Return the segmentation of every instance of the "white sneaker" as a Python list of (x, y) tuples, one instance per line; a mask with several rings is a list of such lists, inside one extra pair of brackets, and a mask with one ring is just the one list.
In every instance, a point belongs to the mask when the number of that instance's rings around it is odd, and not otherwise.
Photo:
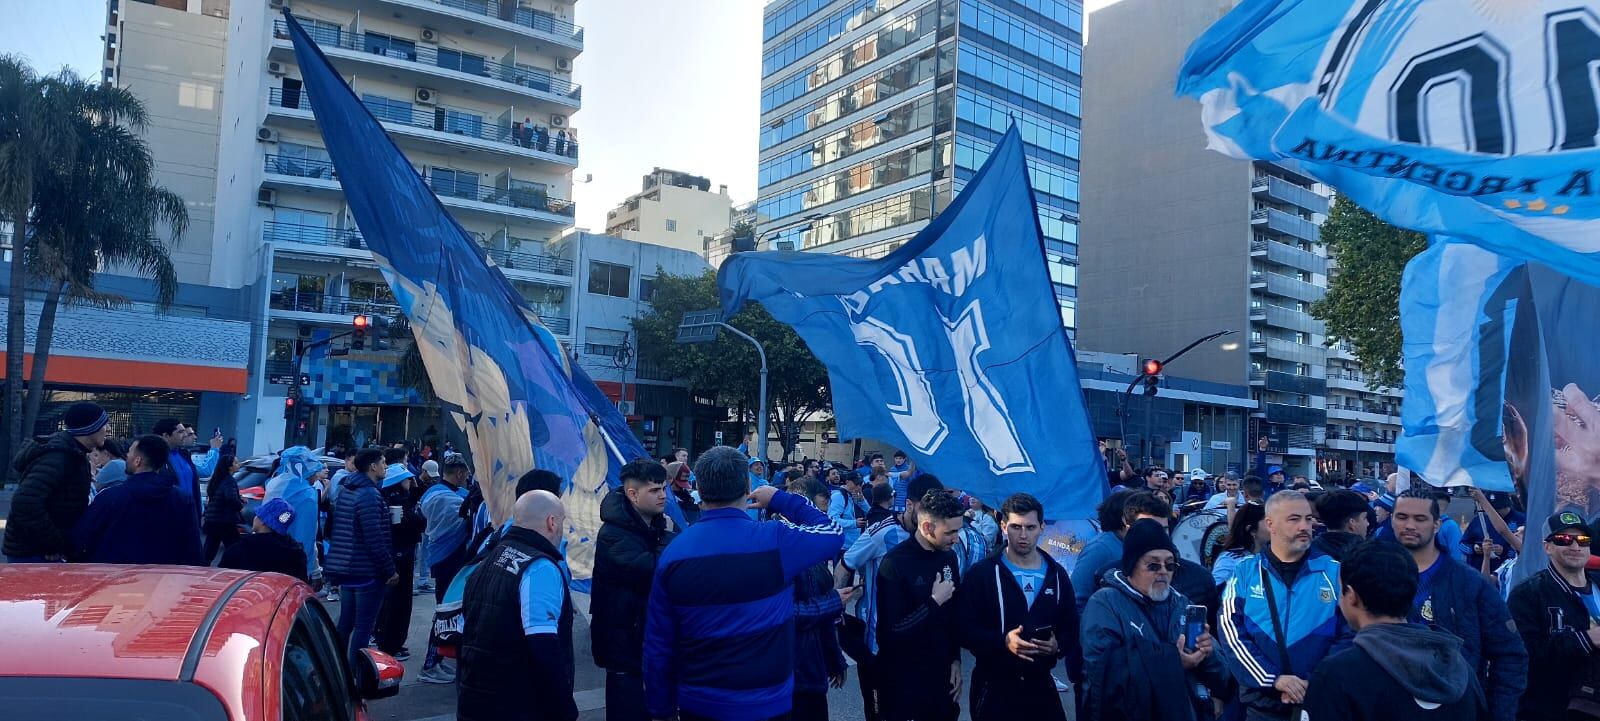
[(1051, 676), (1055, 686), (1056, 691), (1059, 693), (1063, 693), (1072, 689), (1072, 685), (1062, 680), (1057, 675), (1053, 674)]
[(330, 586), (325, 589), (324, 598), (326, 602), (338, 602), (340, 599), (338, 589), (335, 587)]
[(454, 684), (456, 673), (455, 661), (451, 659), (441, 659), (435, 667), (423, 671), (417, 677), (418, 681), (431, 684)]

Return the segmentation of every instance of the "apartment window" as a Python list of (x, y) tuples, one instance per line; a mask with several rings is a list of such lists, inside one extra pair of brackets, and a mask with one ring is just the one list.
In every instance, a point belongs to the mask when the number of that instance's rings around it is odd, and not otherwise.
[(476, 199), (479, 183), (479, 174), (459, 170), (440, 168), (431, 168), (432, 187), (437, 194), (470, 199)]
[(339, 47), (342, 34), (342, 26), (336, 23), (314, 19), (301, 17), (298, 18), (307, 34), (320, 45)]
[(413, 111), (412, 103), (373, 94), (364, 94), (361, 101), (378, 120), (404, 124), (411, 124)]
[(415, 44), (411, 41), (371, 32), (366, 32), (364, 38), (364, 48), (367, 52), (388, 57), (414, 61), (416, 60)]
[(677, 228), (676, 220), (672, 219), (665, 219), (665, 230), (668, 232), (676, 232)]
[(584, 353), (590, 355), (610, 357), (614, 358), (619, 354), (627, 341), (627, 332), (620, 330), (587, 327), (584, 348)]
[(480, 115), (450, 108), (437, 108), (435, 112), (435, 129), (445, 132), (473, 137), (482, 137), (482, 130), (484, 118)]
[(647, 302), (653, 302), (656, 289), (656, 283), (657, 279), (654, 277), (647, 277), (641, 276), (639, 283), (639, 294), (640, 300)]
[(485, 69), (485, 58), (477, 55), (446, 49), (439, 49), (437, 57), (437, 63), (438, 67), (454, 70), (469, 74), (483, 76), (489, 75)]
[(588, 292), (622, 298), (629, 298), (629, 286), (631, 269), (627, 266), (597, 261), (591, 261), (589, 271)]

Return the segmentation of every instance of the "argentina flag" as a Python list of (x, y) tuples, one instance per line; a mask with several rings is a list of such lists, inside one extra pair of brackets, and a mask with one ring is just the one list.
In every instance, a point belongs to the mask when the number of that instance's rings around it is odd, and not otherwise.
[(1177, 92), (1199, 98), (1211, 147), (1236, 158), (1295, 159), (1310, 173), (1397, 226), (1474, 243), (1511, 258), (1544, 262), (1590, 284), (1600, 284), (1600, 234), (1589, 224), (1600, 215), (1600, 112), (1594, 66), (1600, 62), (1600, 2), (1531, 0), (1244, 0), (1191, 45), (1178, 77)]
[(904, 449), (922, 467), (996, 508), (1010, 494), (1024, 490), (1040, 498), (1050, 521), (1091, 518), (1105, 488), (1105, 471), (1089, 424), (1074, 358), (1049, 281), (1020, 135), (1014, 125), (983, 167), (948, 208), (914, 238), (886, 258), (871, 260), (815, 253), (769, 252), (735, 254), (723, 265), (718, 276), (724, 318), (732, 317), (746, 301), (758, 301), (777, 319), (792, 326), (828, 369), (839, 431), (842, 438), (874, 438)]
[[(548, 469), (564, 478), (563, 498), (568, 520), (568, 561), (575, 579), (586, 579), (591, 571), (602, 496), (619, 482), (617, 473), (623, 463), (648, 456), (616, 409), (569, 357), (523, 298), (444, 207), (288, 11), (284, 15), (315, 117), (350, 210), (397, 302), (407, 316), (436, 393), (468, 440), (472, 462), (492, 518), (497, 524), (509, 518), (517, 479), (532, 468)], [(675, 503), (668, 508), (680, 525), (682, 520)]]

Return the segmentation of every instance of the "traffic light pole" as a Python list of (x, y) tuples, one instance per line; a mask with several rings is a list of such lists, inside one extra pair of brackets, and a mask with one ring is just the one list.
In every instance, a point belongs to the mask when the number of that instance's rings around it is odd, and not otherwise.
[[(293, 361), (294, 371), (294, 381), (297, 388), (303, 371), (303, 364), (306, 357), (313, 348), (330, 344), (332, 341), (352, 336), (357, 332), (352, 330), (332, 335), (327, 338), (310, 342), (299, 351)], [(293, 407), (288, 439), (300, 440), (300, 426), (303, 403), (297, 401)]]

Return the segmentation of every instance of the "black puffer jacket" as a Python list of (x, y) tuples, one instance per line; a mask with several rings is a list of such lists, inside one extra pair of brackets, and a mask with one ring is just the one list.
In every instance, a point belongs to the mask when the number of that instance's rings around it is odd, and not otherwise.
[(203, 525), (208, 526), (240, 523), (244, 505), (235, 480), (231, 475), (223, 473), (220, 478), (214, 476), (208, 486), (208, 496), (203, 517)]
[(1, 552), (10, 557), (32, 557), (52, 555), (68, 555), (72, 547), (70, 534), (87, 509), (92, 478), (87, 452), (75, 438), (64, 430), (55, 434), (25, 444), (16, 457), (14, 465), (22, 480), (13, 497)]
[(657, 562), (661, 553), (675, 534), (666, 530), (664, 518), (659, 517), (648, 525), (629, 502), (624, 493), (619, 489), (611, 492), (602, 500), (600, 513), (603, 524), (598, 534), (592, 584), (592, 611), (591, 632), (592, 650), (596, 665), (611, 671), (639, 673), (642, 667), (642, 650), (646, 607)]
[(329, 547), (324, 568), (329, 580), (339, 584), (376, 579), (381, 581), (389, 579), (395, 572), (395, 563), (391, 548), (390, 513), (373, 481), (360, 472), (345, 475), (329, 524)]

